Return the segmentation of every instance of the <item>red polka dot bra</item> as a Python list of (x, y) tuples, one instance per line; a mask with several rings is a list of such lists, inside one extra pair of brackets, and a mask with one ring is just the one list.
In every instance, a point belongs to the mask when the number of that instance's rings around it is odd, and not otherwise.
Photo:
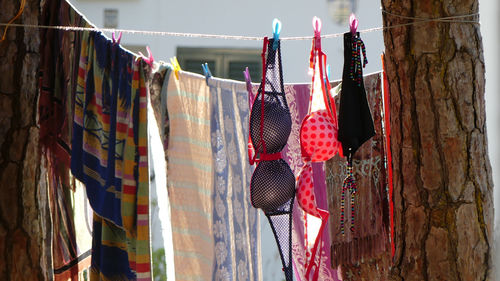
[[(326, 56), (321, 49), (321, 39), (320, 34), (321, 26), (321, 22), (316, 16), (313, 20), (314, 34), (310, 59), (310, 70), (313, 70), (310, 100), (308, 114), (303, 120), (300, 131), (300, 139), (302, 159), (305, 163), (299, 175), (297, 182), (297, 201), (305, 213), (321, 219), (321, 224), (312, 249), (307, 248), (309, 243), (306, 240), (306, 255), (308, 259), (305, 264), (306, 268), (306, 280), (317, 280), (319, 272), (319, 267), (321, 260), (321, 256), (316, 260), (316, 253), (320, 244), (323, 231), (328, 220), (329, 215), (328, 211), (318, 208), (315, 200), (313, 176), (312, 162), (322, 162), (328, 160), (338, 153), (342, 156), (342, 148), (341, 143), (337, 140), (338, 130), (336, 110), (334, 101), (330, 94), (331, 89), (330, 84), (327, 80), (325, 70), (326, 60)], [(312, 268), (316, 268), (312, 278), (310, 279)], [(305, 230), (307, 233), (307, 214), (306, 217), (306, 225)]]

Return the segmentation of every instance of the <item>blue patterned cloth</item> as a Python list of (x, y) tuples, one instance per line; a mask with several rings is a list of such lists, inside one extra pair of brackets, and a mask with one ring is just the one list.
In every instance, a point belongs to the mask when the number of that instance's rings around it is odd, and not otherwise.
[(250, 180), (253, 169), (249, 164), (247, 150), (249, 109), (248, 102), (248, 95), (245, 83), (213, 78), (209, 78), (208, 83), (210, 90), (211, 108), (211, 141), (213, 153), (214, 167), (213, 215), (215, 260), (212, 280), (262, 280), (260, 253), (260, 225), (257, 211), (250, 203)]

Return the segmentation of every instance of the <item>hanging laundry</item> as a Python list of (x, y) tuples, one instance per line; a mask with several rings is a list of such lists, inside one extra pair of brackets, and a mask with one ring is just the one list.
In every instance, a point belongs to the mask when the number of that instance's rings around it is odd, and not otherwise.
[[(299, 138), (299, 134), (302, 121), (307, 114), (310, 100), (311, 88), (311, 83), (306, 84), (285, 84), (284, 90), (289, 107), (292, 121), (292, 127), (289, 139), (287, 145), (282, 152), (283, 158), (290, 166), (294, 174), (298, 176), (300, 171), (304, 164), (301, 155), (301, 148)], [(293, 226), (292, 233), (293, 239), (292, 250), (295, 273), (295, 279), (299, 281), (306, 280), (305, 276), (306, 270), (306, 262), (308, 259), (304, 250), (307, 246), (305, 242), (305, 233), (304, 228), (305, 222), (304, 217), (305, 213), (298, 204), (295, 204), (293, 210)], [(319, 265), (319, 271), (318, 280), (327, 281), (337, 281), (337, 270), (330, 267), (330, 237), (328, 229), (324, 228), (322, 242), (319, 246), (320, 248), (322, 261)], [(318, 208), (328, 209), (328, 205), (325, 178), (325, 165), (323, 161), (318, 163), (312, 163), (314, 187), (314, 192), (316, 195), (316, 203)]]
[(110, 280), (118, 278), (129, 280), (148, 280), (152, 277), (150, 272), (149, 211), (149, 190), (147, 132), (147, 91), (142, 61), (109, 40), (97, 32), (83, 32), (78, 81), (75, 97), (71, 167), (72, 174), (85, 184), (88, 198), (95, 213), (94, 222), (91, 280)]
[[(41, 44), (40, 49), (41, 58), (40, 79), (40, 91), (38, 115), (40, 130), (40, 139), (43, 151), (42, 155), (46, 160), (48, 190), (50, 199), (49, 205), (52, 224), (52, 264), (54, 280), (83, 280), (83, 275), (87, 274), (90, 267), (92, 240), (92, 212), (87, 200), (84, 187), (79, 181), (71, 177), (70, 170), (70, 152), (72, 121), (72, 105), (74, 89), (76, 83), (81, 33), (47, 29), (40, 29)], [(74, 26), (89, 27), (88, 23), (66, 1), (46, 1), (43, 11), (41, 23), (45, 25), (60, 26)]]
[(171, 212), (169, 196), (167, 190), (167, 173), (166, 150), (162, 142), (166, 132), (160, 128), (164, 128), (166, 117), (166, 97), (169, 73), (171, 69), (168, 65), (161, 63), (157, 63), (150, 77), (151, 81), (149, 84), (150, 96), (150, 102), (148, 105), (148, 120), (150, 172), (150, 177), (151, 193), (150, 197), (151, 207), (151, 232), (153, 264), (153, 274), (156, 279), (159, 276), (166, 276), (167, 280), (175, 280), (174, 251), (172, 237)]
[(150, 88), (151, 103), (153, 108), (153, 112), (163, 145), (164, 151), (166, 152), (168, 148), (169, 124), (167, 106), (167, 90), (169, 82), (170, 72), (172, 69), (167, 64), (159, 63), (156, 69), (153, 71), (151, 79)]
[[(353, 264), (361, 260), (377, 256), (387, 248), (389, 241), (387, 232), (389, 228), (386, 173), (385, 162), (385, 146), (382, 131), (382, 104), (381, 77), (380, 72), (364, 77), (364, 82), (368, 104), (373, 113), (375, 134), (373, 138), (362, 145), (352, 159), (353, 175), (356, 180), (357, 188), (355, 210), (356, 227), (353, 232), (346, 228), (344, 236), (341, 232), (341, 190), (346, 174), (347, 165), (344, 159), (337, 156), (328, 161), (326, 165), (328, 195), (331, 215), (330, 222), (332, 266), (335, 268), (340, 265)], [(350, 224), (351, 217), (350, 212), (346, 212), (344, 220), (346, 225)], [(344, 209), (351, 210), (350, 200), (346, 200)]]
[[(341, 203), (340, 226), (341, 234), (344, 235), (347, 230), (353, 232), (356, 224), (355, 215), (355, 205), (357, 189), (356, 181), (353, 174), (352, 161), (353, 157), (360, 146), (374, 135), (374, 130), (373, 121), (366, 98), (366, 93), (363, 81), (362, 69), (368, 63), (364, 44), (360, 37), (359, 32), (356, 32), (357, 21), (353, 15), (351, 17), (351, 32), (344, 33), (344, 64), (342, 80), (342, 87), (340, 96), (339, 123), (338, 140), (342, 142), (343, 153), (347, 159), (347, 172), (343, 184), (341, 192)], [(346, 226), (345, 219), (347, 213), (350, 213), (350, 224)], [(350, 201), (351, 209), (345, 209), (346, 201)], [(360, 61), (363, 54), (363, 62)]]
[(174, 71), (168, 71), (167, 102), (163, 106), (167, 107), (170, 126), (170, 135), (166, 136), (168, 139), (167, 162), (167, 184), (171, 210), (176, 280), (210, 280), (214, 262), (214, 255), (213, 222), (212, 216), (213, 208), (213, 174), (212, 151), (210, 143), (210, 93), (205, 79), (197, 75), (180, 71), (178, 80), (175, 76)]
[[(168, 162), (168, 188), (171, 210), (176, 280), (261, 280), (260, 248), (255, 246), (260, 244), (258, 212), (250, 206), (249, 189), (251, 169), (246, 153), (246, 141), (248, 137), (248, 109), (246, 88), (244, 83), (213, 78), (208, 79), (199, 75), (178, 70), (178, 80), (173, 69), (165, 77), (167, 84), (165, 109), (155, 108), (157, 116), (162, 116), (164, 112), (168, 112), (168, 116), (159, 118), (168, 122), (169, 134), (164, 134), (164, 144), (168, 138), (167, 158)], [(159, 127), (165, 128), (165, 121)]]
[(252, 207), (250, 200), (250, 179), (254, 168), (248, 163), (246, 144), (248, 137), (248, 125), (249, 107), (247, 101), (248, 97), (245, 84), (240, 82), (213, 78), (207, 79), (210, 90), (211, 112), (211, 141), (215, 171), (214, 178), (214, 207), (213, 214), (215, 257), (214, 270), (212, 274), (212, 280), (262, 280), (260, 247), (256, 246), (260, 244), (259, 238), (260, 224), (257, 210)]
[[(342, 143), (343, 153), (346, 157), (353, 156), (359, 147), (366, 141), (372, 137), (375, 133), (371, 113), (366, 98), (366, 93), (363, 80), (362, 68), (366, 65), (367, 61), (364, 44), (360, 37), (359, 32), (354, 34), (350, 32), (344, 34), (344, 63), (342, 79), (342, 87), (340, 95), (339, 115), (338, 120), (339, 124), (338, 139)], [(363, 53), (363, 62), (361, 62), (361, 57)]]
[[(329, 215), (328, 211), (317, 207), (314, 189), (314, 180), (311, 162), (322, 162), (329, 159), (338, 153), (342, 153), (341, 146), (337, 139), (337, 118), (335, 104), (330, 94), (330, 84), (326, 82), (326, 55), (322, 52), (321, 45), (321, 22), (316, 16), (313, 20), (314, 31), (314, 35), (310, 58), (310, 69), (312, 72), (312, 80), (311, 93), (308, 114), (302, 122), (300, 133), (300, 142), (302, 159), (305, 163), (298, 178), (298, 184), (297, 199), (299, 204), (306, 214), (305, 215), (304, 224), (306, 244), (304, 250), (306, 253), (306, 271), (305, 276), (306, 280), (318, 280), (319, 274), (319, 268), (322, 261), (321, 257), (322, 253), (319, 249), (321, 246), (323, 232), (327, 224)], [(313, 231), (310, 231), (310, 224), (316, 224), (318, 219), (321, 221), (319, 227)], [(309, 243), (310, 239), (313, 243)]]
[[(249, 154), (253, 151), (254, 155), (249, 155), (251, 163), (258, 162), (257, 166), (252, 176), (250, 189), (252, 205), (263, 210), (270, 224), (278, 246), (285, 276), (287, 281), (293, 281), (292, 254), (292, 243), (291, 230), (293, 205), (295, 194), (295, 178), (288, 164), (282, 159), (281, 151), (287, 143), (291, 128), (291, 121), (290, 112), (285, 98), (282, 71), (280, 42), (264, 37), (262, 60), (263, 69), (262, 80), (252, 107), (249, 126), (251, 141), (249, 145)], [(277, 45), (275, 49), (272, 45)]]

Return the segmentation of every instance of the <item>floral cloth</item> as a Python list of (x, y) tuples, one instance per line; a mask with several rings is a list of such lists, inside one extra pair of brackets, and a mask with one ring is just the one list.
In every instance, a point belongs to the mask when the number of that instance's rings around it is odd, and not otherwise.
[(253, 168), (249, 165), (246, 147), (248, 136), (248, 118), (249, 114), (248, 99), (245, 83), (212, 78), (208, 82), (212, 107), (211, 120), (211, 140), (215, 170), (214, 181), (214, 201), (215, 207), (213, 213), (214, 228), (215, 264), (213, 274), (213, 280), (262, 280), (260, 259), (259, 240), (260, 225), (257, 209), (253, 208), (250, 201), (249, 189), (251, 174)]

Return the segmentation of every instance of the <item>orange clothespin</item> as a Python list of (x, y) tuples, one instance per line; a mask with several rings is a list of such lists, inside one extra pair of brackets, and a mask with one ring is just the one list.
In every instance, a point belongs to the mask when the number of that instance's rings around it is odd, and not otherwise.
[(146, 46), (146, 49), (148, 53), (148, 57), (144, 56), (140, 51), (139, 54), (147, 64), (151, 67), (153, 67), (154, 58), (153, 57), (150, 49), (149, 46)]
[(178, 73), (181, 69), (180, 65), (176, 57), (175, 56), (172, 58), (170, 58), (170, 61), (176, 77), (176, 79), (179, 79), (179, 75)]

